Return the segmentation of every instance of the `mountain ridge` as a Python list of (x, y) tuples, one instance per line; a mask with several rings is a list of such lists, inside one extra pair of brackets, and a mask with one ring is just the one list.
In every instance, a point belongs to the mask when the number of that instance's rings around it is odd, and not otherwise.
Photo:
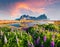
[(23, 15), (19, 18), (16, 18), (16, 20), (20, 20), (25, 18), (25, 19), (29, 20), (27, 19), (32, 20), (47, 20), (48, 19), (46, 15), (44, 14), (41, 15), (37, 17), (33, 17), (28, 15)]

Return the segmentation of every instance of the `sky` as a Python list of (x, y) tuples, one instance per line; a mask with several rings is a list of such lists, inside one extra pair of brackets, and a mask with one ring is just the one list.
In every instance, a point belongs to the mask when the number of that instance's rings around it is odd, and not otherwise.
[(16, 18), (20, 17), (20, 16), (25, 14), (28, 15), (37, 17), (41, 15), (42, 14), (46, 14), (47, 17), (52, 20), (60, 20), (60, 0), (0, 0), (0, 20), (14, 20)]

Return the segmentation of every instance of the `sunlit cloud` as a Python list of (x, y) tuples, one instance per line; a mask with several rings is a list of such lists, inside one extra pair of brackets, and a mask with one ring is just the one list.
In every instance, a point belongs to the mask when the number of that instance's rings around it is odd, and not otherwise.
[[(11, 12), (12, 16), (18, 16), (16, 15), (21, 14), (21, 10), (20, 12), (21, 9), (29, 10), (33, 12), (33, 13), (37, 12), (35, 13), (41, 13), (45, 12), (44, 8), (38, 8), (30, 7), (29, 5), (22, 3), (17, 3), (15, 6), (15, 8), (14, 6)], [(24, 11), (25, 10), (23, 10), (23, 11)]]
[(42, 13), (46, 12), (45, 7), (49, 5), (53, 4), (59, 1), (60, 0), (56, 1), (58, 0), (26, 0), (23, 2), (16, 2), (11, 10), (11, 16), (14, 16), (12, 17), (19, 15), (17, 14), (21, 14), (21, 11), (19, 10), (23, 9), (32, 11), (32, 13)]

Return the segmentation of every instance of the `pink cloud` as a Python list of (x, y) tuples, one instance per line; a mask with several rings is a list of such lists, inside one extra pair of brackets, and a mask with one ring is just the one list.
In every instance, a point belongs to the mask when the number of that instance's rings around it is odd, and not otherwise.
[(24, 9), (32, 11), (33, 13), (37, 12), (35, 13), (42, 13), (46, 12), (45, 7), (49, 5), (51, 5), (57, 2), (59, 2), (59, 0), (58, 1), (56, 0), (28, 0), (24, 2), (17, 2), (13, 5), (15, 6), (12, 6), (11, 12), (10, 12), (12, 16), (18, 16), (16, 15), (21, 14), (21, 11), (18, 10), (21, 10), (23, 8)]

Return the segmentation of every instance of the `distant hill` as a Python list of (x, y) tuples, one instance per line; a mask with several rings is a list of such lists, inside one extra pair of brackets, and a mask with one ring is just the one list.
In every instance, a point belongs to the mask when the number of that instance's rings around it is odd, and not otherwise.
[(15, 19), (17, 20), (20, 20), (26, 18), (24, 19), (35, 20), (47, 20), (48, 19), (46, 15), (44, 14), (41, 15), (37, 17), (33, 17), (28, 15), (23, 15), (19, 18)]

